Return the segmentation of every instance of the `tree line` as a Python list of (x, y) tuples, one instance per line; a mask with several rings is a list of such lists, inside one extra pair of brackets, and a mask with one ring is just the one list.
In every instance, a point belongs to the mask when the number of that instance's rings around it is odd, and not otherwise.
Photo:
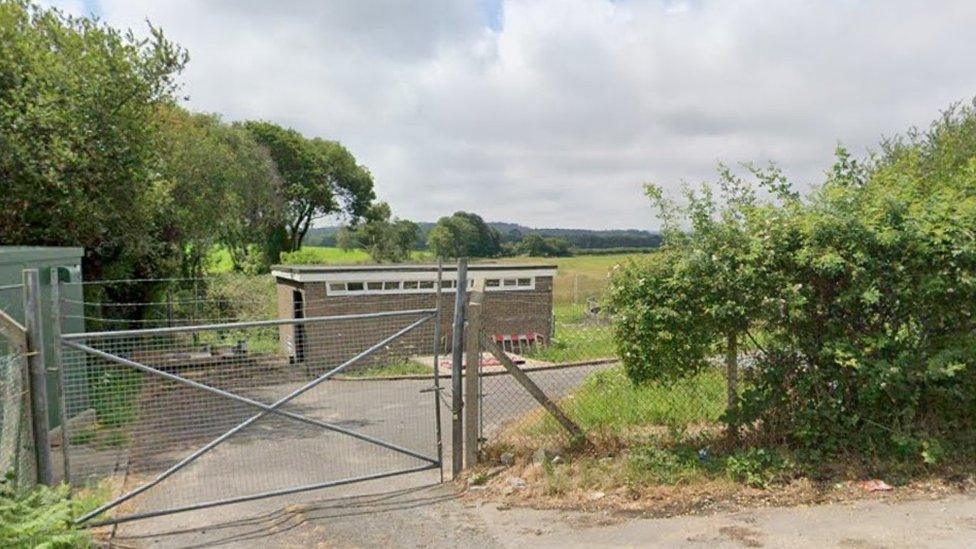
[(357, 248), (371, 251), (378, 240), (377, 234), (390, 234), (390, 238), (380, 239), (384, 242), (400, 242), (400, 248), (393, 254), (374, 254), (374, 259), (401, 257), (407, 257), (411, 251), (433, 249), (429, 241), (429, 234), (435, 229), (442, 234), (436, 238), (435, 243), (449, 243), (448, 249), (473, 253), (478, 250), (467, 250), (463, 245), (444, 241), (444, 233), (458, 237), (465, 232), (457, 229), (459, 224), (472, 223), (475, 233), (484, 233), (479, 239), (497, 241), (498, 245), (490, 244), (487, 248), (494, 255), (522, 255), (546, 257), (591, 254), (642, 253), (658, 248), (663, 240), (660, 234), (639, 230), (541, 229), (536, 229), (506, 222), (486, 222), (474, 213), (458, 212), (453, 215), (442, 218), (436, 223), (410, 221), (402, 219), (393, 220), (399, 223), (395, 236), (388, 232), (392, 229), (386, 225), (382, 214), (380, 223), (366, 232), (356, 233), (363, 226), (325, 227), (313, 228), (307, 236), (306, 244), (320, 246), (337, 246), (347, 249)]
[(466, 257), (477, 258), (489, 258), (502, 256), (523, 255), (538, 257), (556, 257), (573, 255), (569, 241), (563, 238), (547, 237), (532, 233), (518, 239), (506, 241), (499, 230), (487, 223), (477, 214), (461, 211), (441, 218), (424, 234), (419, 224), (408, 220), (393, 218), (389, 206), (378, 202), (360, 222), (340, 228), (336, 233), (335, 244), (344, 249), (365, 249), (374, 261), (392, 262), (408, 260), (414, 250), (429, 250), (435, 257), (452, 258)]
[(197, 276), (203, 272), (205, 259), (216, 245), (228, 249), (237, 270), (262, 271), (284, 252), (297, 249), (316, 218), (339, 215), (354, 221), (370, 212), (375, 198), (372, 175), (342, 144), (263, 121), (225, 123), (218, 115), (193, 113), (180, 106), (180, 87), (176, 79), (190, 59), (186, 51), (166, 38), (160, 29), (150, 26), (150, 36), (145, 40), (88, 18), (74, 17), (21, 0), (0, 0), (0, 241), (7, 243), (84, 247), (84, 271), (89, 278)]

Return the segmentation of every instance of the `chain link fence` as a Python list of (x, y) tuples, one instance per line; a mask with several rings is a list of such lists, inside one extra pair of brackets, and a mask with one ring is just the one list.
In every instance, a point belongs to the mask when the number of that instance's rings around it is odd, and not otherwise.
[[(433, 419), (437, 394), (432, 388), (436, 329), (433, 309), (409, 295), (357, 300), (357, 309), (326, 313), (325, 300), (309, 296), (300, 303), (304, 314), (294, 319), (293, 302), (282, 302), (271, 277), (227, 278), (84, 283), (85, 303), (63, 303), (64, 308), (84, 306), (85, 333), (64, 335), (62, 354), (68, 434), (66, 453), (74, 486), (109, 484), (115, 494), (151, 487), (115, 511), (124, 515), (175, 509), (269, 493), (291, 487), (309, 486), (399, 471), (432, 468), (439, 460)], [(273, 412), (264, 409), (297, 391), (302, 391)], [(321, 377), (355, 360), (334, 377)], [(214, 441), (237, 428), (233, 434), (210, 448)]]
[[(26, 357), (12, 338), (15, 334), (7, 334), (0, 328), (0, 476), (10, 479), (18, 488), (27, 488), (34, 485), (36, 476), (34, 450), (31, 421), (28, 365)], [(23, 287), (20, 283), (0, 286), (0, 310), (18, 322), (23, 322)]]
[[(32, 437), (27, 362), (26, 357), (12, 349), (4, 341), (0, 346), (0, 473), (21, 489), (33, 486), (36, 476), (34, 461), (34, 449)], [(0, 340), (4, 339), (0, 334)]]
[[(614, 345), (610, 320), (598, 298), (591, 297), (580, 304), (573, 304), (573, 300), (557, 299), (553, 307), (554, 321), (552, 334), (495, 334), (485, 331), (482, 336), (494, 340), (546, 395), (597, 444), (612, 446), (681, 435), (719, 428), (717, 421), (727, 404), (725, 377), (719, 365), (693, 378), (670, 385), (633, 385), (626, 376)], [(508, 449), (530, 451), (540, 448), (561, 448), (571, 444), (569, 433), (489, 354), (483, 353), (481, 362), (482, 440), (488, 454)], [(484, 298), (487, 303), (493, 297), (489, 291)], [(523, 300), (541, 298), (527, 295)]]

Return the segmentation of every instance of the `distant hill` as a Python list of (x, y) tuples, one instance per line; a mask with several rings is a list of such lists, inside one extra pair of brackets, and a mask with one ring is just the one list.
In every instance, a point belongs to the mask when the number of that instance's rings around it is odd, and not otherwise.
[[(530, 233), (548, 237), (558, 237), (566, 239), (572, 247), (582, 249), (633, 248), (649, 248), (658, 247), (662, 240), (660, 234), (644, 230), (630, 229), (599, 230), (554, 228), (531, 228), (520, 224), (505, 222), (488, 222), (489, 226), (499, 231), (504, 242), (517, 242)], [(324, 246), (334, 246), (336, 233), (339, 226), (311, 228), (304, 241), (306, 245)], [(427, 232), (436, 224), (429, 222), (418, 222), (425, 242)]]

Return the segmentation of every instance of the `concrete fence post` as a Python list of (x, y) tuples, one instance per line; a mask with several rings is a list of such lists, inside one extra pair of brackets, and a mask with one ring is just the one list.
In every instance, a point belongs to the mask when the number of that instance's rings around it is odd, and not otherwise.
[(27, 338), (28, 351), (27, 355), (30, 374), (30, 397), (34, 447), (37, 470), (37, 482), (46, 485), (53, 485), (53, 479), (50, 448), (50, 432), (48, 412), (47, 377), (42, 324), (39, 272), (37, 269), (25, 269), (23, 273), (25, 326)]
[(60, 275), (58, 267), (51, 267), (50, 272), (50, 282), (51, 286), (50, 303), (53, 348), (52, 364), (57, 371), (58, 391), (57, 395), (60, 419), (59, 426), (62, 463), (62, 483), (71, 484), (70, 472), (69, 445), (70, 440), (66, 399), (66, 380), (62, 350), (61, 332), (62, 320), (62, 308)]
[(480, 418), (480, 369), (481, 347), (480, 343), (483, 293), (483, 288), (479, 287), (472, 291), (467, 309), (465, 342), (466, 350), (466, 365), (464, 371), (464, 384), (465, 452), (465, 468), (471, 468), (477, 465), (479, 448)]
[(459, 258), (456, 273), (454, 316), (452, 330), (452, 478), (456, 478), (463, 468), (463, 433), (462, 410), (464, 405), (462, 391), (462, 367), (464, 350), (463, 341), (465, 310), (465, 303), (467, 284), (467, 258)]

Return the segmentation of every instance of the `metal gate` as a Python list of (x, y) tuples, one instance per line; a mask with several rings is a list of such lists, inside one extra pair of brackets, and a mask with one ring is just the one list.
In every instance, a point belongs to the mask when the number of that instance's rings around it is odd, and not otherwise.
[(354, 379), (357, 371), (410, 361), (436, 364), (440, 328), (437, 308), (373, 313), (68, 334), (59, 334), (58, 359), (62, 365), (65, 444), (58, 453), (72, 485), (104, 485), (121, 495), (78, 520), (92, 525), (113, 523), (360, 482), (441, 468), (438, 380), (394, 380)]

